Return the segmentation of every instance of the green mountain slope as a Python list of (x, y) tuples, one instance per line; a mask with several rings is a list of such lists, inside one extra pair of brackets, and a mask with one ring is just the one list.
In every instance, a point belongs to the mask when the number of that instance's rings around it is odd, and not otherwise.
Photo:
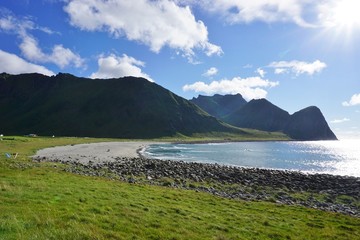
[(247, 103), (245, 99), (243, 98), (241, 94), (231, 95), (222, 95), (216, 94), (213, 96), (204, 96), (200, 95), (196, 98), (191, 99), (190, 101), (195, 104), (199, 106), (204, 110), (211, 115), (216, 117), (219, 119), (221, 119), (235, 111), (243, 106)]
[(153, 138), (167, 136), (173, 136), (177, 134), (190, 135), (196, 133), (219, 132), (228, 132), (244, 134), (242, 130), (232, 127), (219, 121), (202, 110), (194, 104), (176, 95), (164, 88), (143, 78), (126, 77), (118, 79), (96, 80), (75, 77), (69, 74), (61, 74), (51, 77), (38, 74), (24, 74), (18, 75), (0, 74), (0, 131), (5, 134), (20, 134), (35, 133), (43, 135), (76, 136), (136, 138)]
[(287, 123), (290, 117), (289, 113), (276, 106), (265, 99), (258, 99), (256, 100), (252, 100), (241, 108), (227, 116), (224, 120), (225, 121), (235, 126), (239, 126), (267, 131), (282, 131)]

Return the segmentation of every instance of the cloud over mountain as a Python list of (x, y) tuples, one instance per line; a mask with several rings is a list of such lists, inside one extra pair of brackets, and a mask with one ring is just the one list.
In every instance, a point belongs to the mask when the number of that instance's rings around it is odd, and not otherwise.
[(98, 66), (99, 68), (97, 72), (91, 74), (90, 78), (116, 78), (128, 76), (142, 77), (148, 79), (149, 81), (153, 81), (148, 74), (144, 73), (141, 68), (145, 66), (145, 63), (134, 58), (124, 54), (120, 57), (113, 54), (108, 55), (110, 56), (100, 56), (98, 60)]
[(30, 35), (26, 35), (22, 37), (22, 42), (19, 46), (21, 50), (23, 55), (28, 59), (35, 62), (44, 63), (48, 62), (52, 63), (56, 65), (62, 69), (70, 65), (80, 68), (84, 66), (84, 61), (79, 55), (74, 53), (70, 49), (64, 48), (61, 44), (53, 46), (51, 53), (44, 53), (38, 44), (38, 41)]
[(0, 11), (0, 31), (10, 34), (16, 35), (20, 40), (19, 47), (23, 56), (27, 59), (34, 62), (39, 63), (52, 63), (56, 65), (62, 69), (70, 65), (79, 68), (84, 68), (84, 60), (77, 54), (68, 48), (66, 48), (61, 44), (57, 44), (52, 47), (52, 51), (49, 53), (44, 52), (39, 45), (38, 40), (29, 32), (34, 31), (39, 31), (43, 32), (47, 34), (53, 34), (53, 31), (45, 27), (39, 26), (34, 23), (31, 18), (25, 17), (23, 18), (14, 16), (10, 11)]
[(13, 54), (0, 50), (0, 72), (5, 72), (13, 74), (29, 73), (36, 72), (46, 75), (51, 76), (56, 74), (42, 66), (30, 63), (21, 58), (14, 54)]
[(262, 98), (265, 98), (267, 94), (266, 88), (270, 88), (279, 85), (279, 82), (274, 82), (258, 77), (252, 77), (246, 78), (236, 77), (230, 80), (225, 79), (218, 81), (213, 81), (209, 84), (204, 83), (199, 81), (192, 84), (183, 86), (183, 91), (190, 91), (201, 92), (210, 95), (217, 93), (220, 94), (235, 94), (239, 93), (247, 100)]

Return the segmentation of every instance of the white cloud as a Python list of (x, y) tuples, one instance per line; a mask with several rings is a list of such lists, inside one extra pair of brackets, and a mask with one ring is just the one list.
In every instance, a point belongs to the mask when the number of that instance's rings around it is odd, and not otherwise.
[(52, 53), (47, 57), (49, 57), (48, 61), (53, 63), (57, 65), (61, 68), (63, 68), (69, 65), (73, 65), (77, 68), (85, 67), (84, 66), (84, 60), (77, 54), (73, 53), (70, 49), (66, 48), (64, 48), (62, 44), (58, 45), (55, 45), (52, 50)]
[(91, 74), (90, 78), (117, 78), (127, 76), (141, 77), (145, 78), (150, 81), (153, 81), (150, 76), (143, 72), (140, 67), (144, 67), (145, 63), (134, 58), (128, 56), (124, 54), (120, 57), (112, 54), (108, 56), (100, 56), (98, 60), (98, 64), (99, 68), (97, 72)]
[(62, 69), (70, 65), (74, 66), (77, 68), (84, 67), (84, 61), (79, 55), (74, 53), (69, 49), (65, 48), (61, 45), (55, 45), (52, 50), (52, 52), (48, 54), (44, 53), (38, 45), (38, 43), (36, 39), (29, 35), (25, 35), (22, 39), (22, 43), (19, 46), (21, 50), (23, 55), (28, 59), (35, 62), (45, 63), (48, 62), (52, 63), (56, 65)]
[(287, 72), (287, 69), (281, 68), (275, 68), (274, 73), (277, 74), (282, 74)]
[(331, 121), (331, 123), (337, 124), (338, 123), (342, 123), (350, 121), (350, 119), (346, 118), (342, 118), (344, 119), (336, 119)]
[(28, 59), (34, 61), (40, 61), (38, 60), (44, 61), (47, 57), (42, 51), (39, 47), (38, 44), (37, 40), (32, 37), (33, 36), (28, 35), (24, 35), (23, 37), (22, 35), (22, 42), (19, 46), (20, 50), (21, 50), (23, 55)]
[(34, 22), (30, 20), (27, 18), (20, 19), (14, 16), (11, 11), (4, 9), (0, 9), (0, 30), (11, 33), (19, 34), (19, 35), (23, 34), (27, 31), (37, 29), (41, 29), (41, 27), (39, 27), (35, 26)]
[(0, 10), (0, 30), (20, 35), (23, 35), (30, 31), (37, 30), (45, 33), (50, 35), (53, 34), (61, 34), (58, 32), (56, 32), (47, 27), (40, 26), (35, 24), (32, 19), (31, 17), (17, 17), (9, 10), (2, 8)]
[(181, 3), (199, 6), (205, 11), (219, 15), (231, 24), (244, 23), (251, 23), (257, 21), (268, 23), (284, 22), (288, 22), (296, 24), (301, 27), (320, 28), (337, 27), (354, 28), (360, 26), (360, 19), (358, 16), (358, 10), (359, 6), (356, 0), (321, 0), (319, 1), (309, 0), (225, 0), (176, 0), (174, 0)]
[(200, 6), (205, 10), (219, 14), (225, 18), (230, 23), (248, 23), (256, 21), (262, 21), (267, 23), (280, 22), (292, 22), (303, 27), (313, 27), (313, 25), (304, 20), (305, 10), (314, 9), (311, 7), (317, 4), (310, 0), (258, 0), (254, 1), (244, 0), (215, 0), (211, 1), (205, 0), (201, 0)]
[(53, 72), (42, 66), (33, 64), (28, 62), (14, 54), (13, 54), (0, 50), (0, 72), (4, 72), (12, 74), (31, 73), (35, 72), (50, 76), (55, 75)]
[(168, 0), (136, 0), (136, 4), (132, 1), (115, 1), (93, 0), (74, 0), (69, 2), (63, 9), (69, 14), (71, 24), (83, 30), (92, 31), (104, 31), (108, 32), (115, 37), (120, 37), (125, 36), (128, 40), (137, 41), (149, 46), (152, 51), (158, 52), (165, 46), (181, 51), (183, 56), (191, 60), (194, 55), (194, 49), (201, 49), (208, 55), (219, 55), (223, 53), (220, 47), (209, 42), (207, 29), (203, 22), (195, 19), (195, 17), (192, 13), (190, 7), (177, 5), (176, 2)]
[(226, 79), (218, 81), (214, 81), (209, 84), (202, 82), (197, 82), (193, 84), (183, 86), (183, 91), (191, 91), (200, 92), (204, 93), (208, 95), (212, 95), (217, 93), (222, 94), (235, 94), (240, 93), (244, 98), (248, 100), (261, 98), (265, 98), (267, 94), (266, 88), (270, 88), (279, 85), (279, 82), (272, 82), (268, 80), (263, 79), (259, 77), (252, 77), (246, 78), (236, 77), (230, 80)]
[(324, 27), (332, 28), (341, 27), (351, 28), (360, 26), (360, 19), (358, 15), (358, 8), (360, 7), (358, 1), (350, 0), (329, 0), (320, 2), (317, 7), (318, 17), (319, 23)]
[(355, 94), (351, 97), (350, 101), (344, 101), (342, 104), (342, 105), (347, 107), (350, 106), (360, 105), (360, 94)]
[(13, 22), (11, 17), (9, 16), (7, 17), (1, 17), (0, 20), (0, 29), (3, 31), (9, 31), (13, 30), (16, 26), (14, 24), (14, 22)]
[(206, 72), (205, 71), (202, 75), (206, 77), (210, 77), (214, 76), (218, 73), (218, 69), (216, 67), (213, 67), (209, 68)]
[(14, 17), (11, 13), (7, 11), (8, 12), (0, 12), (0, 30), (16, 35), (20, 38), (21, 42), (19, 47), (22, 52), (23, 56), (28, 60), (40, 63), (52, 63), (62, 68), (72, 65), (78, 68), (84, 67), (84, 61), (79, 55), (74, 53), (69, 49), (64, 47), (60, 44), (54, 46), (51, 53), (47, 54), (43, 52), (38, 43), (37, 39), (28, 32), (34, 30), (39, 30), (48, 34), (56, 33), (48, 28), (44, 27), (38, 26), (32, 21), (27, 18), (22, 19)]
[(327, 67), (327, 65), (319, 60), (317, 60), (311, 63), (312, 62), (306, 62), (294, 60), (292, 61), (284, 61), (274, 62), (270, 63), (268, 67), (273, 68), (275, 68), (274, 72), (276, 73), (274, 74), (286, 73), (284, 72), (290, 71), (294, 73), (298, 76), (298, 75), (303, 74), (313, 75), (313, 74), (321, 72), (323, 69)]
[(263, 79), (265, 77), (266, 71), (262, 70), (264, 69), (258, 68), (257, 67), (256, 73), (258, 73)]

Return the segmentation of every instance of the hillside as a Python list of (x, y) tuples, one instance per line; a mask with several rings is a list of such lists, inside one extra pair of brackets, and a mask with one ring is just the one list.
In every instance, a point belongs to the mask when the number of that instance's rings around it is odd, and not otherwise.
[(243, 106), (247, 103), (245, 99), (243, 98), (241, 94), (231, 95), (224, 95), (215, 94), (215, 95), (211, 97), (199, 95), (196, 99), (195, 97), (189, 101), (199, 106), (204, 110), (211, 115), (217, 117), (215, 118), (221, 119), (233, 112), (237, 109)]
[(32, 133), (43, 135), (70, 136), (112, 137), (131, 138), (153, 138), (167, 136), (173, 136), (177, 134), (190, 135), (196, 133), (219, 132), (229, 132), (243, 134), (244, 132), (221, 122), (209, 115), (194, 104), (178, 96), (164, 88), (143, 78), (127, 77), (118, 79), (96, 80), (91, 79), (79, 78), (69, 74), (60, 74), (50, 77), (38, 74), (24, 74), (18, 75), (0, 74), (0, 112), (1, 134), (16, 134), (20, 135)]
[(252, 128), (267, 131), (282, 131), (287, 123), (289, 119), (290, 115), (289, 113), (276, 106), (265, 99), (258, 99), (256, 100), (252, 100), (245, 105), (239, 109), (233, 112), (224, 118), (224, 122), (225, 121), (235, 126), (240, 126), (248, 128)]
[[(191, 100), (193, 102), (210, 114), (213, 114), (221, 120), (234, 126), (242, 128), (250, 128), (265, 131), (279, 131), (287, 134), (290, 138), (298, 140), (335, 140), (337, 139), (335, 135), (329, 127), (324, 117), (319, 108), (312, 106), (299, 111), (292, 115), (265, 99), (258, 99), (247, 102), (239, 101), (240, 95), (228, 95), (224, 96), (218, 95), (212, 96), (200, 96)], [(226, 97), (227, 101), (218, 101)]]

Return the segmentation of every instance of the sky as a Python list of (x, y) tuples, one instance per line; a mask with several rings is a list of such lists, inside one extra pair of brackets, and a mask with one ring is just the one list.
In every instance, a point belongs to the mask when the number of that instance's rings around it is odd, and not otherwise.
[(360, 138), (360, 18), (358, 12), (360, 0), (253, 0), (96, 0), (2, 0), (0, 4), (0, 72), (15, 74), (36, 72), (51, 76), (61, 72), (89, 78), (116, 78), (126, 76), (144, 77), (187, 99), (200, 95), (227, 94), (241, 93), (246, 100), (265, 98), (292, 114), (306, 107), (315, 105), (320, 108), (331, 128), (339, 138)]

